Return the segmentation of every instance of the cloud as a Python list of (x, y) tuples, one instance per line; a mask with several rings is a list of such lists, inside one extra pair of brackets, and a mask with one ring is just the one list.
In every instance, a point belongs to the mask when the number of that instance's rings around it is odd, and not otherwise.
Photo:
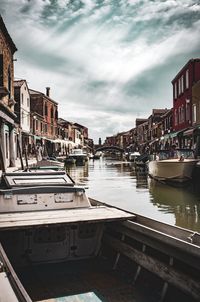
[(158, 0), (154, 1), (146, 0), (121, 0), (117, 1), (107, 0), (29, 0), (2, 0), (0, 10), (10, 34), (19, 49), (16, 55), (18, 61), (15, 65), (15, 77), (27, 78), (30, 87), (37, 90), (45, 91), (45, 86), (51, 86), (52, 97), (59, 103), (59, 109), (64, 118), (84, 124), (88, 127), (93, 138), (104, 137), (134, 127), (135, 117), (148, 117), (152, 109), (158, 107), (172, 107), (171, 93), (171, 80), (179, 70), (191, 57), (199, 56), (200, 46), (199, 38), (200, 14), (200, 3), (193, 0)]

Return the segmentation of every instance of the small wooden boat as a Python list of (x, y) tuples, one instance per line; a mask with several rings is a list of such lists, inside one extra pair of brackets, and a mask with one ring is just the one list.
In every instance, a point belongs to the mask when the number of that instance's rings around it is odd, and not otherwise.
[(106, 204), (87, 197), (84, 187), (76, 185), (70, 177), (63, 171), (44, 171), (38, 172), (27, 172), (3, 173), (1, 178), (0, 199), (0, 302), (25, 301), (84, 301), (109, 302), (178, 301), (199, 301), (200, 295), (200, 234), (192, 231), (165, 224)]
[(199, 160), (194, 158), (194, 152), (189, 149), (177, 149), (170, 153), (170, 150), (161, 150), (156, 157), (156, 159), (149, 162), (148, 165), (148, 169), (149, 175), (153, 178), (157, 180), (176, 183), (184, 183), (192, 179), (192, 174), (196, 165)]

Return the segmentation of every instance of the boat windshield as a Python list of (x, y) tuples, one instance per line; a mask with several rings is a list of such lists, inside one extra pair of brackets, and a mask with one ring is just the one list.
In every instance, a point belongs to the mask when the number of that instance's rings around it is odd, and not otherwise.
[(162, 150), (160, 151), (158, 157), (159, 155), (159, 160), (163, 160), (173, 158), (180, 158), (182, 156), (184, 158), (188, 158), (193, 159), (194, 157), (194, 151), (190, 149), (177, 149), (173, 150)]

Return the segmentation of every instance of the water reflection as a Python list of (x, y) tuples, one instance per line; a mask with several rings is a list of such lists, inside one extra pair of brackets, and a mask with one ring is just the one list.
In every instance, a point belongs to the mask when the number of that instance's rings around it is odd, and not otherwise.
[(151, 196), (151, 202), (157, 207), (159, 211), (166, 213), (173, 213), (175, 216), (175, 224), (182, 227), (200, 231), (200, 203), (198, 198), (195, 194), (195, 191), (192, 191), (192, 187), (187, 187), (179, 188), (166, 185), (155, 181), (151, 179), (149, 182), (149, 189)]
[(68, 172), (75, 181), (75, 182), (83, 184), (89, 187), (87, 194), (93, 198), (100, 200), (142, 215), (148, 216), (154, 219), (162, 221), (182, 227), (200, 231), (200, 199), (198, 191), (195, 190), (195, 187), (183, 188), (175, 188), (149, 179), (144, 169), (136, 170), (133, 164), (117, 161), (105, 159), (100, 160), (90, 160), (85, 166), (72, 166), (67, 168)]

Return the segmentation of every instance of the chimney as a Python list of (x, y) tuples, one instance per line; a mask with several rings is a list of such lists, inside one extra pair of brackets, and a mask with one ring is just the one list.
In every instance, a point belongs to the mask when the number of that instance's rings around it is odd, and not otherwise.
[(49, 97), (50, 97), (50, 87), (46, 87), (46, 96)]

